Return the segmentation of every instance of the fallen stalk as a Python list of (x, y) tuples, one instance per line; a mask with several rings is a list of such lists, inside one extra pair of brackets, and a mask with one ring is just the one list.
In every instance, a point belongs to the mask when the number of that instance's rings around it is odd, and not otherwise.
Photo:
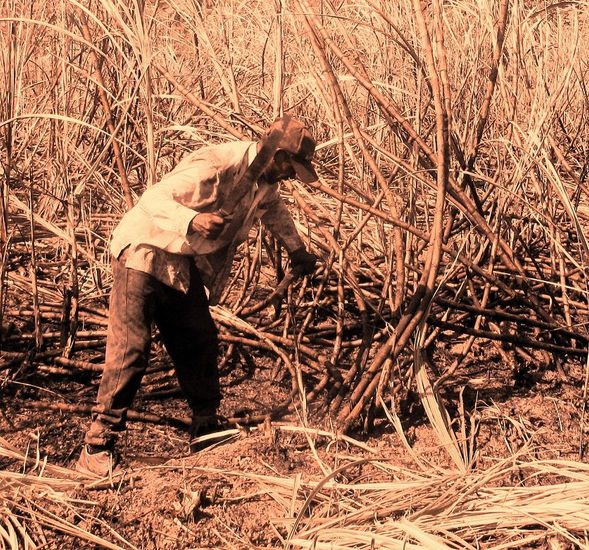
[(429, 317), (428, 323), (445, 330), (451, 331), (456, 334), (468, 334), (483, 339), (501, 341), (524, 347), (536, 349), (541, 349), (563, 355), (570, 355), (586, 357), (589, 352), (589, 348), (574, 348), (526, 338), (514, 335), (497, 333), (490, 331), (477, 330), (472, 328), (439, 320), (433, 317)]

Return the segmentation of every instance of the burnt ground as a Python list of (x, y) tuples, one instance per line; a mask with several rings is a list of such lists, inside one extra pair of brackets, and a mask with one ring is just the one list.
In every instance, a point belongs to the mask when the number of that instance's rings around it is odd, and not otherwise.
[[(130, 422), (118, 446), (127, 475), (122, 484), (99, 491), (82, 485), (71, 496), (91, 501), (85, 507), (85, 520), (72, 516), (72, 521), (90, 532), (114, 541), (111, 529), (141, 549), (204, 548), (282, 548), (292, 514), (302, 502), (288, 497), (288, 490), (276, 492), (276, 485), (264, 479), (322, 479), (321, 464), (334, 469), (347, 456), (361, 457), (367, 454), (360, 445), (282, 428), (280, 423), (243, 428), (228, 443), (189, 455), (185, 427), (144, 422)], [(479, 454), (476, 468), (486, 468), (499, 458), (510, 456), (525, 444), (534, 447), (537, 457), (579, 460), (582, 429), (583, 391), (586, 367), (579, 362), (565, 362), (561, 369), (527, 367), (513, 356), (513, 365), (494, 347), (483, 341), (440, 391), (452, 417), (459, 419), (461, 398), (467, 416), (475, 415), (479, 422), (476, 444)], [(77, 458), (89, 419), (87, 414), (39, 408), (37, 402), (91, 404), (96, 392), (99, 375), (74, 370), (71, 375), (51, 373), (33, 367), (27, 373), (4, 369), (2, 376), (0, 435), (18, 449), (35, 448), (53, 464), (71, 467)], [(262, 411), (285, 398), (291, 383), (266, 355), (253, 353), (246, 362), (238, 357), (228, 362), (223, 369), (224, 400), (222, 413), (231, 414), (245, 405), (249, 410)], [(157, 371), (147, 375), (135, 403), (134, 410), (179, 418), (188, 416), (188, 408), (175, 388), (175, 379), (166, 354), (156, 346), (152, 366)], [(447, 465), (451, 462), (441, 447), (416, 397), (397, 407), (407, 438), (418, 454), (436, 464)], [(402, 467), (413, 468), (414, 462), (388, 420), (377, 414), (370, 431), (349, 434), (375, 450), (378, 456)], [(93, 545), (44, 528), (48, 548), (93, 548)], [(336, 432), (333, 422), (317, 409), (318, 402), (310, 406), (309, 419), (310, 425)], [(448, 358), (442, 347), (431, 355), (432, 374), (443, 370)], [(18, 471), (23, 464), (0, 458), (0, 469)], [(296, 413), (280, 421), (291, 426), (302, 426)]]

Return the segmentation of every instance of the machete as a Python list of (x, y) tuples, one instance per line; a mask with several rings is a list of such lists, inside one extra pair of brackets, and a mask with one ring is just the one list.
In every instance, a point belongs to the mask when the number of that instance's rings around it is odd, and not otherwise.
[(274, 128), (261, 142), (261, 146), (254, 159), (238, 182), (234, 185), (232, 190), (221, 206), (215, 213), (229, 222), (237, 205), (258, 180), (273, 160), (275, 154), (281, 145), (282, 137), (285, 135), (291, 119), (290, 115), (284, 115), (281, 128)]
[(191, 247), (194, 251), (201, 255), (212, 253), (232, 245), (226, 238), (227, 232), (239, 225), (242, 220), (234, 219), (234, 213), (237, 206), (258, 181), (264, 172), (272, 162), (275, 154), (281, 146), (291, 120), (291, 116), (285, 115), (280, 126), (271, 130), (260, 142), (260, 147), (255, 157), (238, 181), (234, 183), (228, 195), (213, 213), (223, 218), (225, 225), (219, 236), (214, 239), (209, 239), (195, 232), (189, 235), (188, 239)]

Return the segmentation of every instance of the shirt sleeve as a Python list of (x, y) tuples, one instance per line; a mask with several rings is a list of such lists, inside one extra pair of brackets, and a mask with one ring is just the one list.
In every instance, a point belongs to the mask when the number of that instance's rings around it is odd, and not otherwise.
[(262, 213), (260, 218), (265, 227), (267, 227), (275, 237), (279, 239), (289, 253), (305, 246), (297, 230), (291, 215), (278, 192), (278, 185), (275, 190), (260, 206)]
[(198, 212), (210, 210), (219, 197), (219, 172), (214, 165), (202, 159), (190, 158), (182, 162), (159, 182), (144, 192), (137, 205), (149, 218), (153, 224), (165, 231), (173, 232), (183, 236), (187, 234), (191, 221)]

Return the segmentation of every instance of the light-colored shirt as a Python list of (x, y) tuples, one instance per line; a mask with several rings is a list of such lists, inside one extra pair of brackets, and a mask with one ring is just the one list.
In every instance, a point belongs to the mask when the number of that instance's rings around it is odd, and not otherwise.
[[(145, 191), (135, 206), (124, 215), (112, 234), (111, 251), (117, 259), (126, 248), (125, 261), (126, 267), (149, 273), (165, 284), (183, 292), (188, 291), (190, 263), (195, 262), (207, 287), (211, 290), (210, 302), (216, 303), (228, 275), (228, 266), (232, 262), (235, 245), (245, 240), (256, 218), (260, 218), (264, 224), (282, 243), (289, 252), (304, 246), (291, 216), (280, 197), (278, 184), (269, 184), (260, 180), (243, 196), (230, 213), (231, 218), (217, 239), (206, 239), (195, 232), (189, 232), (192, 220), (198, 213), (218, 211), (256, 155), (256, 142), (239, 141), (205, 147), (188, 155), (170, 172), (156, 184)], [(220, 274), (224, 274), (224, 280), (220, 280)]]

